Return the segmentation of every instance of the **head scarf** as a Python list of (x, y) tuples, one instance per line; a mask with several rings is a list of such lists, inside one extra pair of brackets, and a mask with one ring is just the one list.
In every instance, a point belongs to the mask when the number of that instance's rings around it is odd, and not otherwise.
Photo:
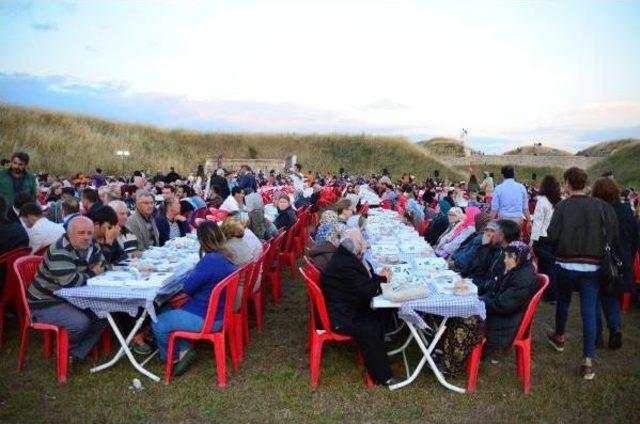
[(440, 212), (436, 218), (443, 218), (441, 217), (447, 218), (448, 213), (451, 208), (452, 207), (450, 203), (444, 200), (441, 200), (437, 202), (440, 207)]
[(515, 256), (518, 267), (523, 265), (532, 260), (532, 255), (531, 250), (527, 244), (521, 241), (514, 241), (509, 244), (505, 250), (505, 253), (511, 254)]
[(248, 195), (244, 198), (245, 206), (248, 213), (255, 210), (264, 209), (265, 205), (262, 197), (259, 193), (253, 192)]
[(329, 225), (331, 226), (327, 232), (325, 241), (328, 241), (336, 247), (340, 245), (340, 242), (347, 228), (343, 223), (334, 223)]
[(475, 227), (475, 217), (481, 213), (480, 209), (476, 207), (467, 207), (464, 219), (459, 223), (456, 226), (454, 230), (454, 235), (458, 234), (464, 230), (470, 227)]
[(338, 221), (338, 215), (335, 211), (331, 210), (326, 210), (326, 211), (322, 213), (320, 220), (320, 225), (324, 224), (328, 224), (337, 223)]
[(364, 238), (361, 231), (356, 228), (348, 228), (344, 233), (340, 242), (340, 246), (346, 249), (356, 256), (361, 257), (367, 249), (367, 243)]

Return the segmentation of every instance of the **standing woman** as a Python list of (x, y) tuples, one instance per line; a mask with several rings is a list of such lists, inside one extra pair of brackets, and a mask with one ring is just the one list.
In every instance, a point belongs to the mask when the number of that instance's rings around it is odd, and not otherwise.
[(549, 276), (549, 284), (543, 295), (545, 301), (552, 302), (556, 300), (555, 263), (555, 257), (551, 246), (547, 238), (547, 229), (550, 223), (555, 206), (561, 201), (561, 190), (560, 185), (556, 178), (548, 174), (542, 179), (532, 220), (531, 244), (538, 261), (538, 272)]
[[(622, 262), (622, 277), (610, 288), (602, 287), (600, 291), (599, 302), (605, 315), (609, 330), (609, 349), (619, 349), (622, 345), (620, 298), (620, 294), (633, 292), (635, 283), (633, 263), (638, 244), (638, 229), (631, 209), (628, 204), (620, 202), (620, 188), (612, 178), (600, 177), (594, 184), (592, 188), (592, 196), (603, 200), (612, 206), (618, 219), (619, 238), (612, 248)], [(601, 316), (599, 309), (597, 313), (598, 331), (598, 339), (602, 339)]]

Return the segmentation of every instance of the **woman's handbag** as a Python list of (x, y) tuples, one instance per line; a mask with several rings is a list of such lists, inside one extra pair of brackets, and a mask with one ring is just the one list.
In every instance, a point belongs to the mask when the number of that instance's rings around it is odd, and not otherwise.
[(601, 221), (604, 243), (604, 250), (599, 272), (600, 274), (600, 282), (603, 289), (609, 292), (614, 288), (616, 282), (622, 278), (622, 261), (613, 251), (609, 243), (604, 212), (604, 207), (601, 210)]

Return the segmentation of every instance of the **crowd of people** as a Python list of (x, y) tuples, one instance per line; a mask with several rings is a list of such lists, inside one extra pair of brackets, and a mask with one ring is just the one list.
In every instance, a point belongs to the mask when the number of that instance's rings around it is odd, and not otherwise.
[[(151, 353), (150, 342), (157, 345), (162, 359), (176, 361), (175, 374), (185, 372), (195, 355), (189, 343), (178, 344), (174, 358), (166, 358), (168, 334), (176, 329), (197, 331), (202, 327), (210, 294), (217, 283), (261, 254), (263, 243), (296, 224), (298, 209), (306, 208), (321, 215), (306, 255), (321, 272), (320, 284), (335, 332), (352, 335), (363, 355), (369, 373), (377, 384), (391, 384), (395, 381), (386, 355), (385, 336), (391, 317), (369, 307), (370, 301), (394, 275), (384, 268), (379, 276), (364, 258), (367, 247), (366, 234), (367, 208), (397, 209), (405, 224), (414, 227), (446, 262), (463, 277), (472, 280), (486, 306), (487, 318), (479, 329), (487, 336), (486, 355), (496, 362), (511, 345), (526, 308), (540, 284), (536, 273), (548, 274), (550, 282), (543, 299), (556, 304), (556, 328), (546, 336), (556, 351), (564, 351), (566, 323), (573, 291), (579, 291), (583, 333), (582, 378), (594, 379), (595, 348), (604, 346), (602, 314), (609, 332), (608, 348), (619, 349), (622, 345), (620, 294), (635, 294), (634, 260), (639, 249), (640, 206), (638, 194), (631, 188), (622, 189), (610, 175), (589, 183), (586, 172), (575, 167), (565, 170), (562, 183), (552, 176), (545, 176), (538, 186), (518, 183), (512, 166), (503, 167), (500, 185), (488, 171), (480, 183), (472, 170), (468, 181), (456, 182), (436, 177), (421, 181), (405, 173), (395, 182), (386, 170), (370, 176), (348, 174), (343, 168), (335, 174), (304, 173), (300, 163), (285, 171), (254, 171), (247, 165), (232, 171), (220, 168), (207, 175), (202, 167), (186, 178), (174, 171), (152, 175), (136, 171), (129, 177), (105, 175), (100, 168), (93, 175), (78, 174), (71, 178), (35, 175), (28, 170), (29, 154), (16, 152), (0, 172), (0, 255), (22, 247), (44, 257), (27, 294), (34, 320), (52, 323), (68, 329), (71, 355), (83, 360), (98, 340), (106, 323), (87, 310), (80, 310), (54, 294), (60, 288), (77, 287), (126, 259), (140, 257), (145, 250), (195, 231), (200, 245), (200, 260), (184, 283), (185, 301), (179, 308), (164, 307), (148, 331), (135, 335), (134, 351), (139, 354)], [(220, 326), (223, 310), (219, 308), (214, 327)], [(131, 318), (119, 317), (124, 326), (131, 325)]]

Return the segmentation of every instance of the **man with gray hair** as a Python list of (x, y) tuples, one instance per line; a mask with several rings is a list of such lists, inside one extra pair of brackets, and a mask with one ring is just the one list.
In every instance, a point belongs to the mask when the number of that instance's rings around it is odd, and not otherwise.
[(152, 246), (160, 246), (159, 232), (153, 216), (155, 201), (155, 197), (148, 191), (139, 191), (136, 196), (136, 210), (127, 220), (126, 227), (137, 237), (139, 251), (144, 251), (148, 249)]
[(100, 338), (107, 321), (98, 319), (92, 312), (78, 309), (55, 294), (58, 289), (84, 286), (88, 279), (104, 272), (106, 264), (100, 247), (93, 239), (94, 224), (88, 217), (78, 216), (70, 220), (66, 233), (51, 246), (48, 254), (44, 256), (32, 283), (28, 288), (27, 295), (34, 321), (53, 324), (62, 327), (67, 331), (69, 339), (69, 350), (72, 355), (83, 360)]

